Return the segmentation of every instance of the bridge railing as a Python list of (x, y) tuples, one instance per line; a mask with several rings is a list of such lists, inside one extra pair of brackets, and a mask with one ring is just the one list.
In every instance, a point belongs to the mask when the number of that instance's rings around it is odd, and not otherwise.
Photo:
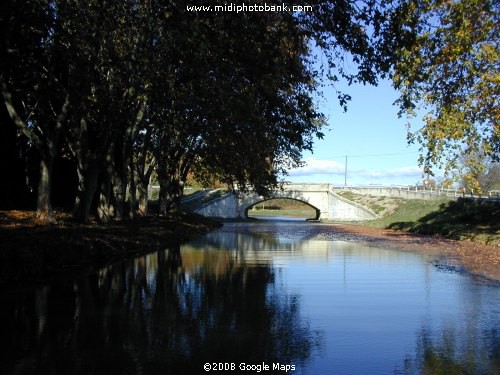
[[(394, 195), (391, 193), (402, 192), (411, 192), (415, 197), (422, 196), (420, 197), (449, 198), (456, 199), (461, 198), (490, 199), (500, 201), (500, 190), (491, 190), (478, 195), (478, 193), (468, 189), (451, 189), (428, 187), (421, 185), (398, 185), (394, 184), (390, 185), (375, 184), (365, 185), (336, 185), (324, 183), (317, 183), (315, 184), (306, 184), (309, 185), (323, 185), (328, 186), (333, 190), (379, 190), (383, 189), (389, 191), (389, 195)], [(149, 196), (155, 199), (155, 193), (158, 194), (159, 186), (153, 185), (149, 185)], [(291, 185), (300, 185), (302, 184), (287, 183)]]
[(427, 197), (432, 196), (436, 198), (442, 197), (445, 198), (451, 198), (455, 199), (462, 198), (487, 199), (497, 200), (500, 201), (500, 190), (491, 190), (480, 194), (469, 189), (447, 189), (443, 188), (427, 187), (423, 185), (346, 185), (337, 185), (339, 186), (332, 185), (332, 190), (367, 190), (380, 191), (384, 190), (389, 192), (389, 196), (397, 192), (405, 192), (412, 193), (416, 196), (421, 195), (422, 197), (427, 196)]

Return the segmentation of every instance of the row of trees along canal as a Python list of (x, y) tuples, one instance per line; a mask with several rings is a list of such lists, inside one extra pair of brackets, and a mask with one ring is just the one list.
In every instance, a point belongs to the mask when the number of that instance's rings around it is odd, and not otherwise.
[[(147, 186), (154, 170), (160, 186), (160, 214), (178, 207), (188, 172), (201, 181), (216, 179), (230, 186), (251, 187), (263, 195), (278, 184), (280, 177), (291, 167), (300, 165), (302, 152), (311, 149), (315, 137), (321, 137), (325, 119), (312, 102), (325, 78), (333, 82), (344, 79), (351, 83), (376, 83), (378, 77), (398, 70), (398, 79), (407, 74), (413, 77), (414, 87), (419, 82), (404, 56), (423, 43), (417, 37), (427, 13), (426, 9), (409, 13), (421, 1), (377, 2), (318, 1), (309, 12), (191, 12), (186, 9), (193, 2), (154, 0), (87, 1), (33, 0), (22, 1), (7, 0), (0, 21), (3, 38), (0, 42), (0, 83), (3, 102), (1, 136), (3, 141), (2, 176), (18, 176), (37, 192), (37, 218), (42, 222), (51, 222), (54, 191), (73, 191), (74, 217), (86, 223), (94, 213), (103, 221), (147, 213)], [(3, 201), (16, 197), (19, 190), (13, 178), (5, 187), (11, 194), (2, 194)], [(345, 107), (350, 96), (338, 91), (339, 104)], [(406, 95), (403, 107), (416, 98), (416, 94), (410, 98)], [(38, 173), (29, 172), (36, 161)], [(64, 172), (53, 172), (63, 164)]]

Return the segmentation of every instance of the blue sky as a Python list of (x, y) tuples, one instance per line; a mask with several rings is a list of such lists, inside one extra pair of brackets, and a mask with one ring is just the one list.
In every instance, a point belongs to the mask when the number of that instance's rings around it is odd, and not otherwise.
[[(407, 119), (397, 117), (398, 108), (392, 104), (398, 96), (389, 81), (381, 81), (377, 87), (358, 85), (349, 86), (345, 90), (352, 98), (348, 105), (348, 110), (344, 113), (339, 104), (334, 90), (328, 87), (324, 89), (324, 98), (318, 106), (327, 117), (328, 127), (325, 131), (324, 139), (315, 141), (313, 154), (305, 152), (306, 167), (294, 170), (290, 170), (286, 180), (294, 182), (327, 182), (344, 186), (345, 178), (345, 155), (347, 155), (347, 184), (356, 185), (372, 184), (397, 185), (415, 184), (422, 181), (422, 172), (418, 165), (418, 145), (408, 145), (406, 139), (407, 131), (406, 127)], [(412, 119), (412, 125), (418, 125), (418, 119)]]

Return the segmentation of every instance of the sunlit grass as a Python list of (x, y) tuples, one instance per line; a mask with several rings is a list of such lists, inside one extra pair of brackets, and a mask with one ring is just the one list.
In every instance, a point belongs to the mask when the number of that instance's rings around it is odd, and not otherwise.
[(248, 210), (248, 217), (265, 216), (277, 216), (301, 218), (307, 219), (308, 218), (316, 218), (316, 211), (310, 206), (300, 201), (294, 199), (279, 198), (275, 199), (271, 199), (258, 203)]
[(248, 217), (269, 216), (280, 216), (287, 217), (306, 218), (304, 219), (311, 218), (315, 218), (316, 214), (315, 210), (311, 209), (305, 209), (301, 210), (297, 209), (278, 209), (280, 210), (272, 209), (261, 209), (257, 210), (248, 210)]
[(416, 221), (422, 217), (440, 209), (441, 205), (446, 204), (450, 201), (446, 200), (402, 200), (394, 212), (381, 218), (365, 222), (366, 226), (382, 227), (386, 227), (396, 222), (409, 222)]
[(464, 239), (471, 240), (481, 243), (500, 246), (500, 202), (484, 200), (461, 199), (457, 201), (429, 200), (410, 200), (403, 203), (391, 214), (376, 220), (364, 223), (368, 226), (382, 227), (424, 234), (436, 234), (455, 239)]

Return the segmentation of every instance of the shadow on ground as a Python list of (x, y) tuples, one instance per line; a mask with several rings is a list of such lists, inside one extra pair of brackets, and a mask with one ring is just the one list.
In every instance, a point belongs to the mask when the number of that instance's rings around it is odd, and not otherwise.
[(388, 225), (388, 229), (404, 230), (422, 234), (437, 234), (455, 239), (473, 239), (483, 243), (492, 244), (498, 244), (500, 235), (500, 202), (491, 200), (483, 200), (460, 198), (459, 200), (441, 204), (439, 210), (430, 213), (414, 221), (395, 222)]

